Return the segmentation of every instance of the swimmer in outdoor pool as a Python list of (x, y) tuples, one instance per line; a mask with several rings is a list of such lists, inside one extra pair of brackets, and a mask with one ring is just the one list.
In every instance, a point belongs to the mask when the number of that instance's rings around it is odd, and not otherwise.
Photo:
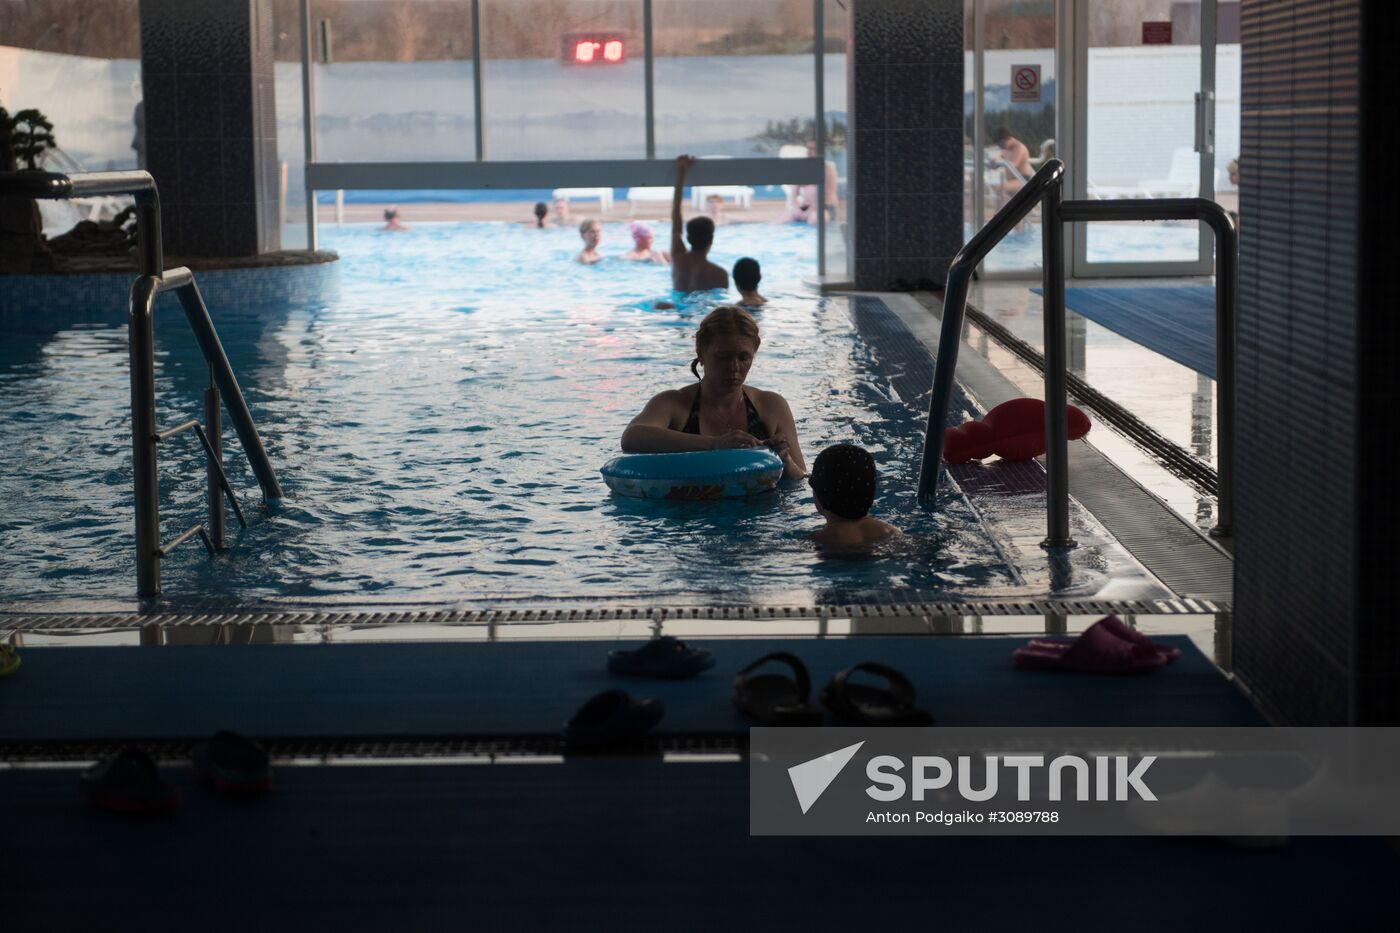
[(555, 225), (547, 219), (549, 210), (548, 205), (544, 202), (537, 202), (534, 206), (534, 222), (525, 222), (537, 229), (546, 229)]
[(383, 213), (385, 224), (379, 229), (383, 231), (403, 232), (408, 231), (412, 228), (399, 220), (399, 211), (395, 205), (385, 209)]
[(785, 478), (798, 479), (807, 475), (791, 409), (781, 394), (749, 387), (744, 384), (761, 342), (757, 325), (747, 312), (735, 306), (720, 306), (706, 315), (695, 335), (696, 356), (690, 367), (700, 381), (692, 386), (662, 392), (653, 397), (628, 426), (620, 439), (623, 451), (630, 453), (662, 453), (767, 446), (783, 460)]
[[(681, 205), (686, 174), (696, 160), (690, 154), (677, 157), (677, 175), (673, 195), (671, 241), (672, 280), (674, 289), (687, 292), (730, 287), (727, 270), (708, 260), (708, 254), (714, 239), (715, 221), (708, 217), (695, 217), (683, 225)], [(682, 239), (682, 228), (686, 235)]]
[(587, 265), (597, 264), (603, 257), (596, 251), (602, 236), (601, 226), (598, 221), (591, 219), (586, 219), (579, 224), (579, 234), (585, 247), (575, 258), (576, 262)]
[(838, 444), (827, 448), (818, 455), (808, 478), (817, 510), (826, 520), (826, 525), (811, 535), (814, 540), (825, 547), (840, 550), (858, 550), (900, 534), (899, 529), (869, 514), (876, 490), (876, 464), (870, 453), (861, 447), (849, 444)]
[(634, 247), (632, 251), (622, 255), (622, 259), (631, 261), (648, 262), (658, 264), (669, 264), (670, 258), (668, 253), (653, 248), (654, 235), (651, 226), (641, 222), (632, 222), (629, 229), (634, 242)]
[(738, 260), (733, 267), (732, 276), (736, 289), (740, 292), (741, 298), (737, 305), (741, 307), (760, 307), (766, 303), (766, 299), (758, 292), (758, 286), (761, 280), (761, 271), (759, 263), (754, 259), (747, 256)]

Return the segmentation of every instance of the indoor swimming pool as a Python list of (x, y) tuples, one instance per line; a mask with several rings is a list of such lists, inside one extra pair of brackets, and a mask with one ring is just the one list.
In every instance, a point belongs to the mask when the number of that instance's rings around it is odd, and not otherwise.
[[(495, 223), (418, 224), (408, 233), (385, 233), (368, 224), (325, 229), (324, 245), (341, 253), (337, 287), (319, 302), (210, 308), (287, 496), (269, 508), (259, 505), (255, 480), (226, 421), (226, 460), (251, 525), (241, 533), (230, 516), (229, 551), (210, 561), (194, 541), (164, 561), (165, 599), (237, 604), (384, 597), (413, 601), (645, 598), (709, 604), (854, 601), (896, 592), (996, 593), (1019, 581), (969, 502), (952, 492), (937, 514), (917, 507), (914, 496), (927, 401), (895, 390), (902, 361), (885, 358), (858, 336), (844, 299), (821, 299), (800, 284), (811, 264), (816, 232), (795, 226), (729, 225), (718, 230), (715, 260), (726, 267), (743, 254), (761, 259), (769, 304), (756, 313), (764, 340), (748, 382), (784, 394), (794, 410), (807, 463), (826, 445), (847, 440), (870, 448), (881, 468), (875, 512), (909, 533), (879, 561), (822, 556), (806, 537), (821, 523), (805, 483), (747, 500), (679, 503), (614, 498), (598, 475), (626, 424), (655, 392), (689, 384), (695, 326), (723, 296), (705, 294), (671, 311), (654, 307), (671, 296), (667, 268), (608, 259), (594, 268), (576, 265), (577, 231)], [(126, 331), (122, 307), (97, 323), (84, 308), (21, 320), (6, 317), (0, 371), (0, 472), (5, 486), (3, 598), (10, 601), (125, 600), (133, 594), (132, 507)], [(167, 426), (198, 414), (207, 371), (178, 309), (163, 295), (156, 319), (158, 423)], [(161, 509), (164, 541), (204, 518), (203, 456), (187, 434), (161, 450)], [(616, 255), (630, 247), (625, 224), (607, 224), (601, 252)]]

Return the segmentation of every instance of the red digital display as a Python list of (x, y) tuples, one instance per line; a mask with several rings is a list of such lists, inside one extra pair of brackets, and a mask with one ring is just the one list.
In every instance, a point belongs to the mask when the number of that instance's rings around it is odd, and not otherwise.
[(582, 65), (613, 64), (624, 62), (626, 55), (626, 40), (624, 36), (613, 33), (572, 33), (564, 35), (561, 45), (562, 58), (565, 63)]

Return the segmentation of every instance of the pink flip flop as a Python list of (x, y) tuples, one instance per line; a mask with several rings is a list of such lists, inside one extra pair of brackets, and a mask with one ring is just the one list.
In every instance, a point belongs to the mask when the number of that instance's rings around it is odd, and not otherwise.
[[(1142, 633), (1123, 622), (1115, 615), (1109, 615), (1097, 621), (1093, 626), (1101, 626), (1122, 640), (1135, 644), (1153, 648), (1169, 662), (1178, 659), (1181, 654), (1181, 649), (1172, 646), (1155, 642)], [(1045, 639), (1032, 639), (1030, 646), (1047, 647), (1051, 650), (1063, 651), (1068, 642), (1063, 640)]]
[[(1066, 671), (1090, 673), (1121, 674), (1144, 673), (1169, 663), (1181, 654), (1178, 649), (1157, 645), (1124, 624), (1113, 615), (1093, 624), (1072, 642), (1036, 639), (1013, 653), (1013, 664), (1017, 669), (1035, 671)], [(1117, 633), (1119, 629), (1131, 632), (1136, 638), (1128, 638)]]

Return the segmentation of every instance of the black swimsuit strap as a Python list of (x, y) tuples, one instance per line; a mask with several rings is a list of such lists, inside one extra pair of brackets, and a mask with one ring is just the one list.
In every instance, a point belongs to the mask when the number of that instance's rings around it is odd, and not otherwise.
[[(758, 440), (765, 440), (769, 438), (769, 431), (747, 394), (741, 390), (741, 394), (745, 403), (747, 415), (746, 431)], [(700, 400), (701, 390), (697, 384), (697, 390), (686, 423), (682, 429), (683, 433), (700, 434)]]

